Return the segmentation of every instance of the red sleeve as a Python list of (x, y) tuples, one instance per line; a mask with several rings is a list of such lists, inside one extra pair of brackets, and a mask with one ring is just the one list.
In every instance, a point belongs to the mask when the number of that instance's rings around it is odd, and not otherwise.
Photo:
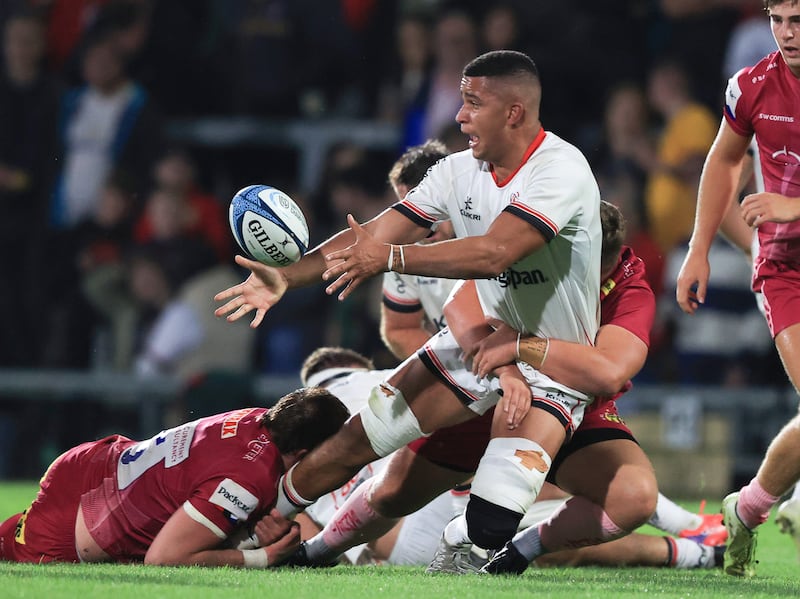
[(628, 285), (609, 296), (602, 304), (601, 326), (611, 324), (622, 327), (638, 337), (649, 347), (650, 343), (650, 332), (654, 322), (656, 306), (655, 297), (649, 286), (643, 281), (635, 284)]

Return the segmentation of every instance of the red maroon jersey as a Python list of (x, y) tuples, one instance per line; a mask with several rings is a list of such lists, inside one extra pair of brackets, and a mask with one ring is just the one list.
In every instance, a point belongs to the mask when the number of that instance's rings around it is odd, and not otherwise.
[(601, 285), (601, 326), (611, 324), (624, 328), (638, 337), (649, 347), (650, 343), (650, 333), (655, 318), (656, 302), (654, 293), (647, 281), (644, 261), (636, 256), (630, 247), (623, 246), (619, 261), (614, 271)]
[[(793, 197), (800, 196), (800, 82), (789, 69), (780, 53), (776, 51), (751, 67), (744, 68), (730, 79), (726, 90), (724, 116), (731, 128), (740, 135), (747, 137), (754, 135), (758, 146), (765, 191)], [(800, 220), (788, 223), (765, 222), (759, 226), (760, 257), (780, 261), (800, 261)]]
[[(621, 327), (637, 336), (649, 347), (650, 343), (650, 333), (655, 318), (656, 302), (654, 293), (647, 282), (645, 264), (630, 248), (624, 245), (615, 271), (601, 284), (601, 314), (600, 327), (611, 324)], [(598, 398), (587, 407), (587, 412), (602, 408), (604, 400)], [(633, 386), (629, 380), (623, 388), (614, 398), (619, 397)]]
[(275, 504), (278, 481), (283, 472), (281, 457), (260, 420), (267, 410), (263, 408), (247, 408), (200, 419), (162, 432), (147, 441), (136, 442), (121, 437), (94, 467), (102, 477), (92, 476), (101, 483), (82, 497), (83, 514), (91, 534), (104, 550), (117, 559), (135, 559), (143, 557), (155, 537), (172, 514), (183, 507), (189, 515), (223, 539), (239, 524), (259, 518)]

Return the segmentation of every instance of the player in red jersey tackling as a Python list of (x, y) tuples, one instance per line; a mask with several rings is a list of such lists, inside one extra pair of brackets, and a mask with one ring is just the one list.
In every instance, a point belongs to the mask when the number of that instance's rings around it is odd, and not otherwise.
[[(283, 560), (300, 542), (298, 526), (269, 511), (274, 506), (279, 477), (306, 453), (338, 430), (350, 413), (337, 398), (322, 388), (304, 388), (285, 395), (273, 408), (247, 408), (203, 418), (162, 432), (148, 440), (139, 442), (117, 435), (71, 448), (54, 461), (41, 480), (39, 493), (30, 508), (0, 524), (0, 560), (41, 563), (55, 561), (77, 562), (134, 561), (163, 565), (237, 566), (263, 568)], [(243, 550), (223, 548), (224, 540), (246, 525), (254, 526), (263, 547)]]

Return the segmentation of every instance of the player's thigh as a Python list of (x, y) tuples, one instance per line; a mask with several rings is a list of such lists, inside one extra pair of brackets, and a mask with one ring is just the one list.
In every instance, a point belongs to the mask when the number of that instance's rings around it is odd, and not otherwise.
[(518, 427), (512, 429), (508, 427), (505, 414), (500, 408), (495, 410), (492, 426), (492, 438), (524, 438), (535, 442), (548, 453), (552, 460), (557, 453), (566, 438), (566, 431), (563, 423), (549, 412), (538, 408), (534, 404)]
[(775, 338), (775, 343), (786, 372), (795, 388), (800, 390), (800, 323), (796, 323), (782, 330)]
[(394, 453), (387, 466), (373, 485), (370, 500), (377, 511), (386, 517), (399, 517), (413, 512), (425, 505), (437, 496), (467, 479), (469, 474), (453, 470), (434, 464), (406, 447), (404, 447)]
[(628, 439), (612, 439), (584, 446), (567, 457), (558, 469), (556, 481), (559, 487), (572, 494), (582, 496), (607, 509), (613, 505), (635, 505), (641, 513), (654, 510), (658, 492), (654, 470), (649, 460), (638, 444)]
[(474, 417), (475, 413), (466, 408), (453, 392), (441, 383), (426, 367), (419, 359), (411, 358), (403, 366), (393, 373), (388, 382), (402, 392), (405, 401), (415, 416), (423, 432), (428, 433), (440, 428), (453, 425)]

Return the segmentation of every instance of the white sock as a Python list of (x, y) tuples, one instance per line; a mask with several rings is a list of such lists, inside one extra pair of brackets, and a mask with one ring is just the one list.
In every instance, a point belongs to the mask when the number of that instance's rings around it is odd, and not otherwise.
[(451, 545), (461, 545), (471, 543), (467, 529), (466, 517), (462, 514), (449, 522), (445, 528), (443, 535), (446, 542)]
[(539, 525), (535, 525), (517, 533), (512, 540), (514, 547), (530, 562), (541, 555), (543, 552), (539, 530)]
[(672, 540), (672, 550), (674, 553), (670, 566), (680, 569), (714, 568), (714, 547), (703, 545), (688, 539), (676, 538), (678, 539), (667, 539), (668, 543)]
[(679, 506), (659, 492), (656, 511), (647, 523), (653, 526), (671, 534), (677, 535), (683, 530), (696, 528), (701, 525), (703, 521), (700, 516), (685, 509)]

